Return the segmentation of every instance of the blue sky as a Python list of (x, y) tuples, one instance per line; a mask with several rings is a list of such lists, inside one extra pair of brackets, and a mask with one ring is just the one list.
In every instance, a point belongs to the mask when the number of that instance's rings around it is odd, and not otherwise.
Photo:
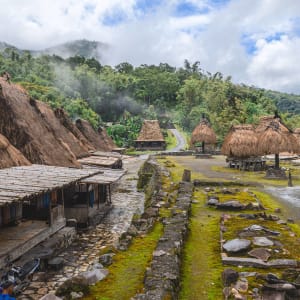
[(201, 68), (212, 73), (221, 72), (226, 76), (231, 75), (234, 81), (288, 92), (300, 93), (300, 73), (297, 68), (300, 58), (300, 1), (294, 0), (131, 0), (42, 0), (0, 0), (0, 5), (6, 9), (0, 11), (0, 40), (26, 49), (41, 49), (75, 39), (87, 39), (100, 41), (108, 45), (107, 51), (102, 49), (103, 63), (114, 65), (126, 61), (135, 65), (144, 64), (158, 64), (164, 61), (175, 66), (183, 66), (183, 60), (200, 61)]

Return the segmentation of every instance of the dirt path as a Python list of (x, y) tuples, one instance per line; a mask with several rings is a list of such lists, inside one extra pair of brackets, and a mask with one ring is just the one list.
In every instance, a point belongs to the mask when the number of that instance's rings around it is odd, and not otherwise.
[(173, 134), (177, 140), (177, 142), (176, 146), (172, 149), (168, 150), (168, 152), (175, 152), (180, 151), (180, 150), (185, 148), (186, 144), (186, 141), (182, 134), (176, 129), (169, 129)]

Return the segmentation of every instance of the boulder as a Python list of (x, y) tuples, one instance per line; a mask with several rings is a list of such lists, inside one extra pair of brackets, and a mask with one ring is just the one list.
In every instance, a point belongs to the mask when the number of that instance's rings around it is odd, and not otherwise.
[(273, 241), (272, 241), (269, 239), (265, 237), (254, 237), (253, 240), (253, 244), (257, 246), (267, 247), (268, 246), (272, 246), (274, 245)]
[(219, 200), (216, 198), (209, 198), (207, 202), (207, 205), (212, 206), (217, 206), (215, 205), (219, 204)]
[(267, 261), (271, 255), (270, 256), (270, 252), (267, 249), (263, 248), (257, 248), (252, 250), (247, 254), (258, 259), (260, 259), (264, 261)]
[(245, 205), (236, 200), (229, 200), (231, 201), (227, 201), (222, 203), (219, 203), (215, 206), (219, 209), (237, 210), (241, 210), (245, 208)]
[(227, 268), (229, 269), (225, 269), (222, 273), (222, 280), (225, 287), (227, 287), (234, 283), (236, 283), (238, 279), (239, 275), (239, 273), (234, 270)]
[(88, 271), (81, 273), (81, 275), (86, 281), (88, 285), (91, 285), (97, 283), (97, 282), (102, 280), (108, 275), (109, 271), (106, 269), (95, 269), (91, 271)]
[(112, 264), (113, 260), (113, 256), (116, 254), (113, 253), (106, 253), (108, 254), (101, 255), (99, 258), (99, 263), (106, 267)]
[(230, 253), (236, 253), (242, 251), (248, 250), (251, 244), (251, 243), (249, 240), (245, 239), (241, 239), (235, 238), (237, 239), (230, 240), (226, 242), (223, 246), (224, 250)]

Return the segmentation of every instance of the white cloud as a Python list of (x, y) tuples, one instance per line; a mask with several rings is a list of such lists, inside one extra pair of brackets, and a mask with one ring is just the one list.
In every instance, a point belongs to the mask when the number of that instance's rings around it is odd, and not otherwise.
[[(295, 32), (295, 25), (300, 16), (300, 1), (290, 0), (232, 0), (216, 6), (209, 0), (189, 0), (203, 12), (179, 17), (174, 16), (175, 7), (186, 1), (180, 0), (162, 0), (160, 6), (149, 9), (136, 10), (137, 0), (63, 0), (0, 0), (0, 40), (10, 43), (22, 48), (33, 49), (40, 49), (71, 40), (85, 38), (111, 44), (110, 51), (105, 54), (106, 63), (117, 64), (123, 61), (127, 61), (136, 65), (143, 63), (149, 64), (163, 62), (167, 62), (174, 65), (181, 66), (185, 58), (194, 61), (199, 60), (203, 69), (212, 72), (220, 71), (225, 75), (232, 75), (234, 81), (246, 83), (273, 89), (300, 93), (299, 76), (296, 68), (300, 53), (299, 33)], [(114, 17), (118, 12), (122, 12), (122, 18), (112, 26), (102, 24), (107, 16)], [(242, 39), (246, 36), (251, 46), (256, 47), (254, 51), (247, 51)], [(277, 37), (272, 42), (271, 36)]]

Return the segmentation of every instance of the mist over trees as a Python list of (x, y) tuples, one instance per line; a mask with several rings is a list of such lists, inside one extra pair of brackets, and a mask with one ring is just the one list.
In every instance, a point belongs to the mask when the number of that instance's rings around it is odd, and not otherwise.
[(186, 60), (181, 68), (176, 68), (166, 63), (161, 63), (157, 65), (148, 65), (144, 64), (136, 67), (126, 62), (121, 63), (114, 67), (103, 65), (96, 59), (77, 56), (64, 59), (56, 55), (46, 55), (35, 57), (28, 51), (19, 52), (12, 48), (7, 48), (0, 55), (0, 73), (7, 71), (11, 76), (11, 80), (20, 84), (26, 88), (32, 97), (47, 102), (53, 107), (63, 107), (74, 120), (79, 117), (90, 121), (95, 128), (104, 122), (111, 122), (118, 123), (109, 129), (110, 134), (117, 140), (119, 145), (130, 146), (130, 141), (134, 140), (140, 128), (143, 118), (154, 119), (152, 118), (169, 119), (182, 127), (186, 131), (190, 133), (199, 122), (203, 113), (208, 118), (221, 141), (231, 125), (241, 123), (255, 123), (261, 115), (272, 114), (278, 109), (287, 124), (292, 128), (300, 127), (300, 96), (280, 93), (232, 83), (230, 76), (226, 78), (220, 73), (211, 74), (202, 70), (200, 62), (190, 62)]

